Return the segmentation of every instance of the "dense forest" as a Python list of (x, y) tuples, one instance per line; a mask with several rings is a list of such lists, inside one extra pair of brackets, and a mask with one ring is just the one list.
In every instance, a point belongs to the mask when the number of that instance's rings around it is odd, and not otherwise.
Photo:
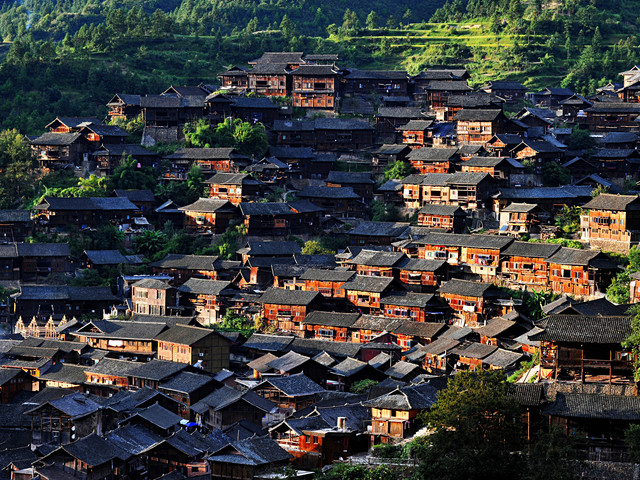
[(609, 81), (620, 81), (616, 74), (638, 61), (637, 28), (640, 19), (628, 14), (638, 2), (590, 0), (534, 1), (508, 0), (450, 0), (422, 2), (371, 0), (361, 2), (304, 0), (275, 0), (258, 2), (254, 0), (111, 0), (7, 1), (0, 3), (0, 34), (5, 42), (0, 45), (0, 128), (17, 128), (28, 135), (38, 133), (56, 115), (94, 115), (102, 118), (106, 112), (104, 104), (115, 93), (159, 93), (172, 84), (216, 83), (216, 74), (231, 64), (242, 65), (266, 51), (282, 50), (340, 54), (343, 67), (406, 69), (413, 75), (426, 67), (440, 65), (465, 65), (472, 74), (471, 83), (477, 85), (491, 79), (520, 80), (531, 89), (547, 86), (566, 86), (586, 95)]

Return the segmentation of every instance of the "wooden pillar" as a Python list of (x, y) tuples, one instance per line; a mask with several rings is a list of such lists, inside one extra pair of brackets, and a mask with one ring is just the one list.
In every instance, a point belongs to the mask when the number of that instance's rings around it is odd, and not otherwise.
[(581, 383), (584, 383), (585, 379), (584, 366), (584, 346), (585, 345), (581, 344)]

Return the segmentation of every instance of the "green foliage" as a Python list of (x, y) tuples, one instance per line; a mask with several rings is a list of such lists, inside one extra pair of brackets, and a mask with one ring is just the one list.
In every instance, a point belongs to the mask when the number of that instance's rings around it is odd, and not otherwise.
[(79, 275), (74, 277), (69, 281), (69, 285), (74, 286), (110, 286), (116, 281), (114, 281), (117, 277), (117, 272), (110, 271), (105, 273), (96, 269), (86, 269)]
[(187, 125), (185, 128), (185, 137), (189, 145), (196, 147), (234, 147), (240, 152), (247, 155), (259, 157), (265, 153), (268, 145), (265, 127), (260, 123), (253, 124), (237, 119), (226, 118), (224, 122), (220, 123), (214, 128), (204, 119), (199, 120), (194, 124)]
[(603, 185), (599, 185), (593, 189), (590, 194), (592, 198), (594, 198), (603, 193), (609, 193), (609, 187)]
[(21, 203), (33, 195), (33, 188), (36, 162), (32, 151), (27, 141), (16, 129), (0, 131), (0, 209), (11, 209), (19, 207)]
[(153, 260), (157, 260), (163, 257), (160, 256), (168, 241), (167, 236), (164, 232), (160, 231), (146, 230), (134, 237), (133, 246), (135, 252)]
[(324, 254), (335, 254), (337, 251), (324, 247), (321, 242), (322, 241), (316, 240), (309, 240), (303, 244), (302, 253), (303, 255)]
[(569, 170), (561, 166), (555, 161), (551, 161), (544, 164), (542, 168), (542, 174), (543, 182), (545, 186), (552, 186), (565, 185), (571, 182), (571, 175)]
[(629, 268), (633, 271), (640, 271), (640, 246), (635, 244), (630, 250), (628, 256), (629, 264)]
[(130, 137), (127, 137), (127, 143), (134, 144), (139, 144), (141, 141), (144, 128), (144, 121), (142, 115), (139, 115), (138, 117), (128, 120), (123, 119), (118, 117), (109, 122), (111, 125), (115, 125), (119, 127), (128, 133)]
[(244, 317), (235, 314), (228, 310), (222, 320), (216, 325), (215, 330), (240, 332), (245, 338), (249, 338), (256, 330), (256, 326), (251, 321)]
[(632, 330), (629, 336), (622, 343), (622, 347), (631, 354), (631, 358), (633, 358), (634, 370), (634, 378), (636, 382), (640, 381), (640, 307), (637, 303), (630, 308), (629, 313), (632, 317), (631, 324)]
[(567, 143), (567, 147), (571, 150), (586, 150), (593, 147), (595, 144), (595, 139), (591, 137), (590, 132), (587, 130), (576, 127), (573, 131), (569, 138)]
[(553, 427), (548, 431), (541, 430), (536, 435), (529, 451), (527, 466), (523, 476), (523, 480), (565, 480), (577, 479), (581, 477), (580, 464), (577, 459), (578, 446), (575, 436), (567, 436), (557, 427)]
[(143, 166), (135, 159), (130, 155), (124, 159), (119, 166), (115, 168), (110, 180), (112, 189), (121, 189), (125, 190), (136, 189), (148, 189), (153, 190), (156, 185), (156, 176), (153, 168)]
[(625, 440), (630, 448), (629, 452), (633, 463), (640, 463), (640, 424), (632, 424), (625, 432)]
[(373, 200), (370, 204), (369, 208), (372, 221), (384, 221), (393, 222), (399, 220), (399, 214), (396, 206), (395, 205), (376, 200)]
[(606, 292), (606, 296), (612, 303), (621, 304), (629, 303), (630, 299), (630, 276), (628, 271), (625, 271), (618, 274), (607, 288)]
[(364, 379), (353, 383), (350, 390), (351, 393), (358, 394), (367, 392), (370, 388), (378, 384), (380, 382), (370, 379)]
[(582, 209), (577, 206), (571, 206), (565, 205), (562, 210), (560, 214), (556, 215), (555, 224), (562, 229), (563, 233), (567, 234), (571, 234), (575, 233), (579, 230), (580, 226), (580, 217), (582, 214)]
[(383, 465), (373, 468), (368, 468), (358, 465), (350, 465), (346, 463), (334, 463), (331, 469), (323, 473), (318, 473), (314, 476), (314, 480), (396, 480), (396, 476), (392, 470), (387, 466)]
[(19, 292), (19, 289), (9, 289), (0, 285), (0, 303), (6, 302), (10, 296), (11, 295), (15, 293)]
[(413, 169), (410, 163), (399, 160), (386, 165), (388, 166), (384, 170), (384, 179), (387, 181), (393, 179), (401, 179), (407, 176), (413, 172)]
[(392, 459), (391, 458), (399, 459), (404, 457), (404, 450), (402, 446), (391, 444), (379, 444), (373, 446), (372, 451), (372, 455), (375, 457)]
[(517, 477), (524, 467), (522, 457), (513, 453), (520, 450), (522, 441), (519, 407), (513, 398), (508, 396), (508, 385), (505, 381), (503, 373), (498, 371), (479, 371), (475, 372), (461, 372), (451, 378), (447, 387), (438, 394), (437, 403), (421, 418), (434, 430), (433, 434), (422, 438), (422, 446), (416, 446), (416, 454), (421, 463), (414, 478), (437, 478), (446, 480), (486, 478), (487, 472), (491, 472), (491, 478), (510, 480)]

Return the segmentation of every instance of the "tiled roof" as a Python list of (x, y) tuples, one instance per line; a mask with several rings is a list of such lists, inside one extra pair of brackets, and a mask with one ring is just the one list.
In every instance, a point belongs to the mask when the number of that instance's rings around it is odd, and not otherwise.
[(356, 275), (354, 278), (343, 284), (342, 288), (346, 290), (360, 291), (376, 293), (381, 293), (391, 286), (394, 280), (392, 277), (377, 277), (361, 275)]
[(617, 195), (602, 193), (584, 205), (583, 208), (588, 209), (617, 211), (640, 210), (640, 198), (636, 195)]
[(357, 360), (353, 358), (347, 358), (336, 365), (332, 367), (331, 372), (340, 376), (346, 377), (350, 377), (356, 374), (367, 367), (368, 363)]
[(559, 392), (556, 396), (556, 400), (542, 410), (543, 415), (547, 415), (571, 418), (581, 418), (605, 420), (617, 420), (636, 421), (640, 420), (640, 397), (596, 394), (586, 394), (576, 393), (572, 394)]
[(402, 411), (415, 410), (424, 410), (429, 408), (436, 402), (438, 389), (430, 383), (427, 383), (415, 386), (397, 388), (391, 392), (367, 402), (368, 406), (381, 409), (402, 410)]
[(155, 337), (156, 341), (161, 341), (183, 345), (192, 345), (211, 335), (217, 335), (217, 333), (211, 329), (203, 328), (187, 325), (176, 324)]
[(346, 199), (360, 199), (359, 195), (355, 193), (352, 187), (337, 187), (315, 186), (306, 186), (295, 194), (301, 198), (323, 198)]
[(308, 325), (317, 325), (339, 327), (349, 328), (357, 321), (360, 316), (358, 313), (334, 312), (313, 311), (306, 316), (302, 323)]
[(548, 315), (544, 331), (531, 337), (532, 340), (540, 341), (579, 343), (621, 344), (631, 333), (631, 318), (627, 316), (599, 316), (571, 315)]
[(325, 390), (302, 373), (299, 374), (291, 375), (284, 377), (277, 377), (266, 379), (261, 385), (267, 383), (279, 390), (286, 395), (291, 397), (312, 395), (321, 393)]
[(458, 112), (453, 119), (455, 121), (472, 121), (487, 122), (496, 120), (499, 117), (504, 115), (500, 109), (463, 109)]
[(285, 352), (294, 339), (296, 337), (290, 336), (274, 335), (253, 333), (243, 345), (246, 348), (255, 349), (268, 352)]
[(146, 363), (142, 364), (137, 368), (130, 372), (130, 376), (137, 378), (160, 381), (170, 377), (185, 369), (189, 365), (180, 363), (154, 359)]
[(452, 353), (462, 357), (477, 359), (483, 359), (495, 352), (498, 348), (497, 346), (484, 344), (475, 342), (468, 342), (460, 345), (452, 350), (451, 354)]
[(384, 252), (369, 250), (362, 250), (358, 255), (349, 262), (356, 265), (383, 267), (391, 267), (396, 265), (407, 256), (401, 252)]
[(274, 359), (267, 364), (268, 367), (277, 371), (289, 372), (301, 366), (310, 361), (310, 357), (305, 356), (297, 353), (291, 350), (281, 357)]
[(371, 174), (366, 172), (350, 172), (334, 171), (330, 171), (328, 176), (326, 180), (327, 183), (348, 184), (368, 184), (372, 185), (376, 182), (371, 178)]
[(524, 355), (520, 353), (507, 350), (499, 348), (494, 352), (485, 358), (483, 359), (483, 363), (496, 367), (507, 369), (517, 366), (520, 361), (524, 360)]
[(83, 253), (85, 253), (91, 262), (96, 265), (110, 265), (127, 264), (128, 260), (121, 254), (119, 250), (87, 250)]
[(199, 198), (197, 201), (189, 205), (177, 208), (181, 211), (190, 211), (198, 213), (211, 213), (220, 211), (229, 212), (236, 212), (236, 207), (226, 200), (210, 198)]
[(392, 378), (399, 379), (404, 379), (408, 376), (417, 374), (420, 371), (422, 371), (421, 367), (413, 363), (405, 362), (406, 361), (401, 361), (396, 363), (391, 367), (384, 372), (384, 374)]
[(16, 244), (18, 255), (22, 257), (70, 257), (70, 252), (69, 245), (66, 243), (18, 243)]
[(269, 288), (260, 298), (259, 302), (263, 304), (294, 305), (298, 305), (305, 306), (310, 305), (313, 301), (318, 300), (321, 296), (320, 292), (312, 291), (288, 290), (277, 288)]
[(326, 352), (333, 357), (337, 358), (352, 357), (356, 357), (359, 353), (363, 345), (358, 343), (343, 342), (339, 342), (324, 340), (299, 338), (295, 337), (289, 348), (292, 350), (305, 355), (314, 356), (322, 352)]
[(309, 268), (299, 276), (300, 280), (328, 281), (331, 282), (345, 282), (352, 278), (355, 274), (355, 272), (351, 270), (339, 269), (331, 269)]
[(561, 246), (557, 244), (537, 243), (515, 241), (504, 250), (503, 254), (506, 256), (520, 256), (530, 258), (540, 258), (545, 259), (550, 257), (559, 250), (560, 250)]
[(248, 244), (246, 254), (254, 256), (257, 255), (263, 256), (286, 255), (292, 255), (301, 253), (301, 247), (296, 241), (272, 241), (256, 242), (250, 241)]
[(160, 384), (159, 387), (162, 390), (169, 390), (181, 393), (189, 394), (212, 383), (214, 379), (207, 375), (183, 371)]
[(446, 325), (442, 323), (435, 323), (411, 321), (403, 321), (394, 326), (390, 330), (392, 333), (428, 339), (433, 338), (441, 332), (446, 329)]
[(150, 266), (171, 269), (202, 270), (207, 270), (209, 271), (214, 269), (213, 264), (219, 258), (215, 256), (191, 255), (177, 254), (167, 254), (164, 258), (158, 261), (151, 263)]
[(411, 258), (407, 258), (396, 266), (398, 269), (411, 271), (430, 272), (435, 272), (448, 264), (443, 260), (435, 260), (423, 259)]
[(462, 295), (460, 296), (482, 297), (488, 294), (496, 288), (493, 284), (473, 281), (469, 281), (457, 279), (451, 279), (444, 284), (438, 291), (440, 294), (444, 293)]
[(222, 291), (230, 287), (231, 283), (226, 281), (220, 281), (205, 279), (191, 278), (177, 289), (181, 292), (192, 294), (220, 295)]

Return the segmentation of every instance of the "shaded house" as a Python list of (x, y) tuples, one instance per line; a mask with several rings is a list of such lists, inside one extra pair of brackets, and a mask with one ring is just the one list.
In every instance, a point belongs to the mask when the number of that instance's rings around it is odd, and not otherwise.
[(267, 98), (261, 97), (238, 97), (233, 100), (230, 106), (231, 113), (234, 118), (239, 118), (246, 122), (253, 124), (261, 123), (268, 127), (272, 126), (276, 120), (280, 118), (280, 107)]
[(587, 160), (581, 157), (574, 157), (574, 158), (565, 162), (561, 166), (569, 171), (571, 175), (571, 179), (574, 181), (578, 179), (582, 179), (598, 172), (598, 165), (590, 160)]
[(549, 258), (560, 250), (561, 246), (554, 244), (520, 242), (516, 241), (509, 245), (503, 253), (501, 262), (500, 275), (510, 283), (515, 285), (536, 286), (544, 286), (548, 285), (550, 272), (549, 271)]
[(259, 302), (263, 305), (264, 317), (272, 324), (277, 326), (278, 330), (285, 331), (291, 331), (302, 328), (302, 321), (313, 307), (318, 305), (321, 300), (322, 296), (319, 292), (313, 291), (287, 290), (275, 288), (270, 288), (261, 296)]
[(416, 101), (424, 102), (426, 98), (426, 88), (433, 82), (446, 82), (467, 80), (470, 76), (466, 69), (462, 68), (444, 68), (440, 69), (430, 69), (422, 71), (417, 75), (412, 77), (413, 96)]
[(489, 174), (499, 183), (505, 185), (510, 185), (518, 182), (513, 180), (512, 176), (524, 174), (524, 166), (510, 157), (487, 157), (475, 156), (460, 164), (461, 172), (484, 172)]
[(231, 296), (233, 292), (229, 293), (227, 289), (231, 288), (231, 282), (197, 278), (191, 278), (178, 288), (178, 292), (180, 292), (183, 305), (187, 305), (194, 309), (198, 319), (203, 324), (209, 326), (221, 320), (225, 313), (227, 304), (225, 297)]
[(127, 462), (132, 456), (126, 451), (104, 439), (98, 434), (86, 434), (88, 435), (72, 443), (61, 446), (39, 459), (34, 466), (34, 471), (41, 478), (67, 478), (80, 477), (89, 480), (121, 478), (128, 471)]
[(422, 320), (414, 321), (405, 320), (393, 325), (389, 327), (389, 332), (396, 336), (398, 345), (402, 347), (403, 351), (407, 350), (416, 345), (430, 343), (448, 327), (443, 323), (438, 323), (426, 322)]
[(142, 146), (135, 144), (104, 144), (97, 149), (93, 154), (97, 160), (99, 176), (107, 176), (113, 174), (113, 172), (120, 164), (122, 160), (130, 156), (137, 160), (143, 166), (154, 167), (159, 159), (159, 155), (155, 152), (147, 149)]
[(591, 246), (608, 250), (628, 253), (631, 247), (640, 243), (640, 199), (635, 195), (624, 195), (600, 194), (582, 207), (588, 211), (588, 216), (584, 216), (581, 221), (582, 233), (582, 240), (589, 242)]
[(235, 173), (247, 166), (250, 162), (249, 158), (239, 153), (232, 147), (220, 147), (218, 148), (179, 148), (172, 154), (166, 157), (171, 163), (170, 171), (166, 176), (167, 179), (176, 178), (182, 178), (186, 179), (187, 172), (194, 166), (198, 166), (203, 174), (213, 174), (217, 172)]
[(557, 88), (559, 87), (551, 88), (547, 87), (539, 92), (527, 94), (527, 98), (531, 100), (536, 106), (547, 108), (555, 109), (559, 107), (561, 102), (573, 96), (574, 92), (567, 88)]
[(481, 87), (481, 90), (487, 93), (492, 94), (505, 99), (507, 103), (514, 103), (524, 98), (527, 89), (521, 83), (513, 81), (490, 81)]
[(91, 150), (95, 150), (102, 145), (117, 144), (124, 144), (129, 134), (116, 125), (107, 125), (90, 123), (80, 128), (79, 131), (87, 141)]
[(103, 358), (97, 364), (85, 369), (85, 383), (89, 391), (97, 395), (101, 395), (107, 396), (116, 392), (121, 388), (128, 389), (129, 385), (129, 373), (140, 365), (129, 360), (121, 360), (109, 358)]
[(634, 121), (640, 116), (640, 103), (631, 103), (595, 102), (593, 105), (585, 110), (585, 116), (579, 117), (578, 122), (581, 128), (587, 129), (591, 132), (609, 132), (613, 131), (624, 132), (638, 132), (638, 123)]
[(300, 65), (292, 74), (292, 97), (293, 101), (292, 105), (296, 107), (320, 109), (334, 111), (336, 106), (336, 101), (340, 85), (339, 79), (342, 72), (334, 65)]
[(188, 364), (210, 372), (216, 372), (229, 366), (229, 352), (230, 340), (214, 330), (178, 324), (162, 332), (155, 337), (158, 345), (158, 359)]
[(393, 292), (383, 297), (380, 302), (382, 307), (382, 312), (385, 317), (403, 319), (410, 319), (418, 322), (435, 321), (441, 322), (447, 319), (449, 312), (446, 304), (432, 294), (408, 293)]
[(249, 241), (245, 247), (237, 251), (238, 254), (242, 255), (243, 262), (247, 262), (248, 259), (259, 257), (268, 257), (289, 258), (301, 253), (301, 247), (296, 241), (266, 241), (262, 242), (256, 241)]
[(115, 119), (130, 120), (141, 114), (140, 103), (140, 95), (130, 94), (115, 94), (106, 105), (109, 110), (107, 115), (109, 116), (111, 120)]
[(640, 162), (640, 156), (635, 148), (627, 149), (596, 148), (592, 156), (592, 161), (598, 165), (600, 172), (610, 177), (622, 177), (635, 170)]
[(120, 422), (121, 425), (137, 425), (148, 429), (154, 433), (164, 437), (172, 434), (178, 429), (182, 418), (178, 415), (166, 409), (157, 403), (139, 410), (129, 417)]
[(622, 348), (621, 343), (631, 334), (631, 320), (629, 316), (573, 315), (550, 315), (542, 332), (530, 337), (533, 341), (540, 341), (541, 357), (541, 377), (552, 377), (557, 380), (570, 379), (585, 382), (629, 383), (633, 381), (633, 355)]
[(441, 229), (448, 233), (464, 233), (467, 228), (466, 222), (467, 214), (460, 206), (450, 205), (436, 205), (428, 203), (423, 206), (418, 212), (418, 225), (425, 227), (436, 229)]
[(433, 125), (433, 120), (412, 120), (407, 123), (396, 128), (396, 131), (400, 133), (402, 144), (407, 145), (414, 149), (419, 149), (428, 145), (429, 132)]
[(492, 154), (492, 155), (500, 157), (508, 155), (510, 152), (522, 142), (522, 138), (519, 134), (503, 133), (499, 133), (484, 144), (484, 148)]
[(239, 174), (219, 172), (204, 182), (210, 186), (209, 197), (221, 200), (227, 200), (233, 204), (236, 205), (243, 201), (257, 200), (263, 196), (267, 190), (267, 186), (259, 180), (253, 178), (248, 174)]
[(484, 360), (499, 349), (497, 346), (470, 341), (466, 341), (453, 349), (450, 353), (457, 358), (456, 367), (457, 370), (466, 370), (475, 371), (484, 369)]
[(424, 88), (426, 102), (430, 107), (432, 109), (443, 107), (448, 103), (450, 97), (454, 95), (463, 95), (471, 93), (472, 89), (468, 84), (466, 80), (456, 79), (450, 80), (434, 80), (429, 82)]
[(179, 285), (191, 278), (201, 278), (215, 280), (228, 280), (231, 275), (224, 271), (229, 268), (235, 270), (240, 268), (239, 262), (225, 261), (216, 256), (172, 254), (168, 254), (162, 259), (150, 264), (154, 274), (163, 274), (171, 276), (174, 285)]
[(82, 229), (95, 228), (107, 224), (112, 224), (118, 226), (132, 223), (134, 218), (140, 214), (139, 208), (127, 198), (119, 197), (86, 197), (82, 198), (76, 197), (44, 197), (41, 203), (33, 207), (37, 225), (45, 228), (57, 230), (65, 230), (67, 226), (73, 225)]
[(218, 384), (215, 379), (208, 375), (183, 371), (173, 377), (161, 383), (158, 388), (159, 391), (174, 399), (181, 404), (181, 410), (179, 413), (184, 419), (190, 419), (190, 407), (203, 398), (210, 392), (214, 385)]
[(320, 151), (350, 151), (369, 147), (374, 144), (373, 136), (374, 129), (367, 120), (332, 118), (319, 118), (314, 120), (296, 121), (275, 121), (273, 129), (276, 134), (277, 144), (285, 146), (298, 147), (310, 147)]
[(281, 184), (289, 178), (290, 174), (290, 169), (288, 164), (274, 157), (268, 158), (266, 157), (254, 163), (246, 168), (246, 171), (250, 173), (257, 174), (259, 180), (267, 183), (276, 184)]
[(346, 342), (350, 335), (349, 334), (351, 328), (361, 315), (357, 313), (331, 312), (312, 311), (306, 316), (302, 323), (305, 330), (304, 333), (305, 338), (309, 336), (313, 338), (331, 340), (339, 342)]
[(239, 212), (237, 207), (227, 200), (210, 198), (199, 198), (195, 203), (177, 209), (184, 212), (184, 226), (187, 231), (206, 234), (220, 234), (227, 230), (230, 222), (239, 217)]
[(52, 133), (48, 132), (34, 139), (30, 140), (31, 149), (35, 152), (40, 167), (44, 169), (51, 170), (80, 165), (84, 159), (88, 159), (88, 155), (89, 147), (86, 140), (81, 133), (77, 132), (61, 133)]
[(425, 148), (423, 149), (415, 149), (410, 152), (408, 158), (413, 168), (417, 170), (420, 174), (435, 173), (448, 173), (454, 170), (454, 165), (459, 158), (458, 148)]
[(374, 174), (381, 174), (387, 166), (392, 163), (398, 161), (404, 161), (409, 153), (411, 152), (411, 148), (406, 145), (384, 144), (372, 151), (372, 165)]
[(376, 277), (361, 275), (357, 275), (342, 286), (346, 293), (347, 300), (360, 309), (364, 308), (367, 313), (374, 313), (380, 310), (381, 306), (380, 300), (382, 296), (390, 291), (394, 282), (393, 277)]
[(448, 100), (444, 106), (435, 108), (437, 120), (451, 122), (458, 111), (465, 109), (493, 109), (502, 110), (503, 103), (505, 103), (504, 99), (494, 95), (481, 92), (476, 92), (467, 94), (449, 96)]
[(376, 130), (379, 135), (394, 135), (397, 128), (413, 120), (424, 120), (425, 116), (422, 112), (420, 107), (380, 107), (377, 114), (375, 115), (376, 123)]
[(58, 320), (63, 317), (80, 316), (84, 314), (100, 314), (104, 311), (110, 311), (112, 305), (118, 304), (119, 300), (111, 292), (110, 287), (80, 287), (33, 285), (21, 285), (19, 293), (12, 295), (14, 306), (14, 314), (19, 317), (28, 318), (34, 317), (43, 318), (53, 317)]
[(60, 243), (19, 243), (15, 245), (19, 262), (20, 272), (20, 279), (24, 282), (31, 282), (47, 276), (51, 274), (66, 274), (72, 271), (70, 260), (70, 250), (68, 244)]
[(217, 75), (221, 82), (221, 89), (246, 89), (248, 86), (248, 79), (247, 70), (241, 67), (237, 66), (232, 66), (224, 72)]
[(247, 421), (259, 427), (263, 425), (263, 419), (276, 408), (275, 404), (251, 390), (243, 391), (225, 385), (213, 391), (196, 403), (192, 405), (191, 409), (201, 424), (212, 429), (223, 429), (240, 421)]
[(343, 392), (349, 392), (354, 383), (364, 380), (382, 381), (386, 375), (381, 371), (375, 368), (368, 363), (351, 358), (346, 359), (330, 368), (327, 377), (327, 389)]
[(406, 71), (353, 70), (346, 71), (343, 77), (343, 93), (346, 95), (362, 95), (367, 96), (371, 95), (384, 96), (407, 96), (408, 92), (409, 76)]
[(417, 415), (429, 409), (436, 401), (437, 393), (445, 384), (439, 385), (430, 382), (419, 385), (408, 387), (399, 387), (384, 395), (369, 401), (366, 405), (371, 408), (371, 422), (372, 426), (370, 440), (371, 445), (382, 443), (395, 443), (415, 433), (421, 425)]
[(119, 265), (129, 264), (129, 260), (117, 250), (86, 250), (81, 257), (81, 261), (86, 268), (90, 268), (98, 269), (106, 267), (116, 267)]
[(375, 183), (370, 174), (362, 172), (353, 172), (331, 171), (326, 180), (326, 185), (329, 187), (351, 187), (355, 193), (364, 199), (373, 199), (373, 188)]
[(584, 110), (591, 107), (594, 102), (586, 99), (580, 95), (575, 94), (568, 98), (559, 102), (558, 103), (564, 117), (567, 118), (569, 123), (575, 123), (577, 120), (579, 115), (583, 115)]
[(12, 401), (14, 397), (24, 390), (29, 391), (33, 390), (33, 377), (23, 370), (11, 368), (2, 368), (0, 371), (0, 403), (6, 404)]
[(460, 340), (443, 336), (425, 346), (417, 348), (423, 355), (422, 366), (429, 374), (448, 374), (452, 372), (454, 368), (454, 362), (450, 353), (462, 342)]
[(534, 162), (535, 166), (539, 169), (545, 164), (551, 161), (560, 162), (564, 157), (564, 151), (552, 143), (545, 140), (534, 140), (524, 139), (520, 144), (511, 151), (512, 156), (516, 159), (521, 160), (529, 160)]
[(617, 264), (605, 254), (597, 250), (581, 250), (562, 247), (559, 251), (548, 258), (550, 275), (549, 280), (551, 289), (556, 293), (569, 294), (580, 296), (593, 296), (597, 292), (604, 291), (618, 271)]
[[(147, 387), (156, 390), (161, 382), (168, 379), (182, 371), (191, 368), (187, 365), (182, 363), (153, 359), (145, 363), (140, 362), (137, 368), (129, 372), (129, 376), (134, 390)], [(174, 399), (170, 402), (175, 404)]]
[(272, 236), (283, 236), (291, 234), (310, 233), (316, 231), (319, 227), (321, 209), (306, 201), (300, 202), (243, 202), (239, 204), (241, 213), (244, 217), (244, 224), (247, 229), (247, 235)]
[(424, 370), (420, 366), (416, 364), (404, 361), (401, 361), (396, 363), (391, 367), (384, 372), (388, 377), (397, 381), (408, 382), (412, 381), (418, 376), (424, 374)]
[(317, 396), (325, 391), (325, 390), (302, 373), (281, 377), (267, 378), (253, 389), (254, 392), (276, 404), (282, 410), (290, 414), (313, 404), (317, 401)]
[(369, 246), (376, 245), (390, 245), (397, 240), (400, 236), (406, 232), (409, 227), (409, 223), (403, 222), (391, 222), (363, 221), (347, 233), (350, 245), (365, 245)]
[(54, 399), (49, 400), (23, 413), (32, 419), (32, 445), (36, 446), (49, 443), (56, 445), (66, 445), (78, 439), (93, 433), (101, 434), (102, 428), (100, 411), (101, 407), (91, 396), (80, 393), (74, 393)]
[(554, 213), (560, 212), (565, 205), (582, 205), (591, 199), (591, 193), (593, 187), (587, 186), (563, 185), (559, 187), (531, 187), (509, 188), (501, 188), (498, 193), (493, 195), (494, 203), (494, 209), (498, 212), (502, 208), (513, 202), (524, 203), (534, 203), (538, 205), (547, 212)]
[(288, 376), (302, 373), (312, 380), (320, 384), (324, 384), (326, 377), (326, 367), (318, 363), (310, 357), (293, 351), (289, 351), (284, 355), (278, 358), (274, 358), (269, 361), (261, 373), (262, 379), (271, 375), (282, 376)]
[(29, 210), (0, 210), (0, 238), (4, 242), (22, 242), (27, 236), (31, 235), (33, 228), (33, 223), (31, 220)]
[(491, 370), (504, 370), (508, 372), (513, 371), (520, 367), (521, 362), (527, 358), (524, 354), (510, 350), (499, 348), (498, 349), (483, 359), (483, 368)]
[(501, 109), (464, 109), (457, 113), (453, 119), (456, 123), (457, 138), (460, 143), (467, 144), (477, 144), (482, 145), (489, 141), (496, 135), (501, 133), (505, 133), (505, 124), (507, 119)]
[(393, 267), (406, 258), (403, 252), (386, 252), (364, 249), (354, 258), (350, 262), (355, 268), (358, 275), (363, 275), (387, 277), (394, 277), (394, 272)]
[(296, 175), (302, 178), (309, 178), (314, 176), (314, 174), (312, 166), (315, 156), (311, 148), (307, 147), (283, 147), (269, 146), (269, 155), (289, 166), (288, 174), (291, 176)]
[(341, 218), (345, 218), (360, 217), (364, 214), (365, 206), (360, 196), (354, 192), (352, 188), (348, 187), (305, 186), (302, 190), (295, 192), (298, 198), (307, 200), (321, 209), (326, 213)]
[(461, 319), (462, 325), (468, 324), (472, 326), (495, 315), (496, 313), (500, 313), (498, 308), (497, 301), (505, 295), (500, 290), (492, 284), (455, 279), (451, 279), (442, 286), (438, 291), (440, 297), (444, 299)]
[(344, 290), (341, 288), (343, 284), (352, 278), (356, 273), (350, 270), (315, 268), (308, 268), (299, 276), (299, 280), (304, 283), (304, 290), (309, 291), (315, 291), (320, 292), (324, 297), (344, 298), (345, 294)]
[(265, 437), (256, 437), (234, 442), (216, 452), (207, 459), (211, 466), (211, 479), (225, 479), (232, 478), (242, 480), (251, 480), (264, 471), (287, 465), (291, 459), (291, 455), (273, 440)]

